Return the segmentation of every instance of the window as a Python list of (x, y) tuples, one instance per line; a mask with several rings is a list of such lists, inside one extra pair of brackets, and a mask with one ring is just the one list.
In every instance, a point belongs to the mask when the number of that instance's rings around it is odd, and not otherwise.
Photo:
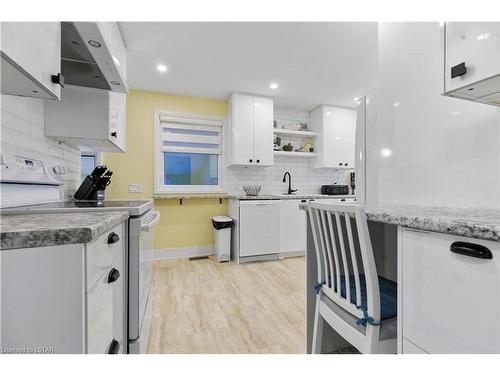
[(161, 112), (156, 112), (155, 149), (155, 189), (157, 193), (166, 192), (222, 192), (222, 139), (223, 119), (211, 116), (198, 116), (186, 114), (180, 114)]
[(80, 181), (83, 182), (83, 181), (88, 174), (89, 176), (96, 166), (97, 162), (95, 154), (82, 154), (81, 157), (81, 164), (80, 173), (81, 171)]

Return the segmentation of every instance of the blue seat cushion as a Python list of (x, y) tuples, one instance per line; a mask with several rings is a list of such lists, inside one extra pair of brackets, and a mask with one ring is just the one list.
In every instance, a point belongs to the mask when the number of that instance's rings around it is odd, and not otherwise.
[[(397, 283), (378, 275), (380, 294), (381, 316), (381, 320), (389, 319), (397, 316)], [(366, 282), (364, 274), (360, 274), (361, 300), (361, 305), (363, 309), (367, 310), (367, 303)], [(359, 305), (356, 299), (356, 292), (355, 279), (353, 275), (349, 275), (351, 301), (357, 305)], [(341, 293), (342, 297), (346, 298), (346, 293), (345, 276), (340, 276), (341, 288)]]

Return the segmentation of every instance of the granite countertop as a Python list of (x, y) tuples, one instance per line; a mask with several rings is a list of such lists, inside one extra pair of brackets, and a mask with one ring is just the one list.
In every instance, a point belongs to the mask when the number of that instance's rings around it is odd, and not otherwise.
[(49, 246), (83, 243), (87, 243), (128, 218), (129, 214), (125, 211), (110, 211), (106, 212), (99, 212), (44, 214), (34, 214), (2, 215), (0, 218), (0, 226), (1, 240), (0, 249), (4, 250), (20, 248), (42, 247)]
[[(364, 209), (368, 220), (403, 226), (405, 227), (474, 238), (500, 242), (500, 210), (496, 209), (468, 208), (461, 208), (394, 204), (368, 204), (361, 205)], [(302, 203), (299, 208), (304, 209), (307, 207), (307, 203)]]
[(276, 200), (297, 199), (332, 199), (351, 198), (355, 198), (355, 195), (335, 195), (313, 194), (295, 194), (289, 195), (271, 194), (269, 195), (248, 196), (246, 195), (229, 195), (229, 198), (233, 199), (242, 200)]

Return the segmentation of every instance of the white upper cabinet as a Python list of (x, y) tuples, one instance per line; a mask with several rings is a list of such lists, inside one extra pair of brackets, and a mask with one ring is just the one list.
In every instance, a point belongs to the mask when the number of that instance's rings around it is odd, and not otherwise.
[(74, 86), (67, 86), (62, 91), (61, 102), (47, 102), (45, 108), (45, 135), (89, 150), (111, 152), (125, 152), (126, 142), (126, 94), (103, 90), (92, 89)]
[(310, 117), (310, 122), (311, 130), (318, 134), (315, 145), (318, 156), (315, 167), (320, 168), (354, 169), (355, 136), (356, 124), (356, 111), (352, 109), (329, 106), (320, 106), (311, 112)]
[(1, 22), (1, 92), (7, 94), (50, 99), (59, 99), (61, 86), (53, 81), (53, 75), (55, 81), (61, 71), (61, 23), (57, 22)]
[(491, 96), (500, 91), (500, 22), (447, 22), (444, 28), (444, 41), (445, 93), (452, 96), (493, 104), (500, 105), (500, 96)]
[(273, 154), (273, 101), (271, 98), (261, 97), (244, 94), (233, 93), (229, 101), (229, 108), (228, 112), (229, 128), (228, 145), (227, 149), (229, 154), (228, 165), (255, 165), (268, 166), (273, 165), (274, 161)]

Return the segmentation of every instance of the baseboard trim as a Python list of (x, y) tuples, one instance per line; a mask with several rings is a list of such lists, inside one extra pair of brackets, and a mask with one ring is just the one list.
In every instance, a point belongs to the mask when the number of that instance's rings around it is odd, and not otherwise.
[(213, 255), (214, 253), (214, 245), (208, 245), (206, 246), (198, 246), (178, 248), (171, 248), (155, 249), (153, 253), (153, 260), (164, 260), (181, 259), (195, 257)]

